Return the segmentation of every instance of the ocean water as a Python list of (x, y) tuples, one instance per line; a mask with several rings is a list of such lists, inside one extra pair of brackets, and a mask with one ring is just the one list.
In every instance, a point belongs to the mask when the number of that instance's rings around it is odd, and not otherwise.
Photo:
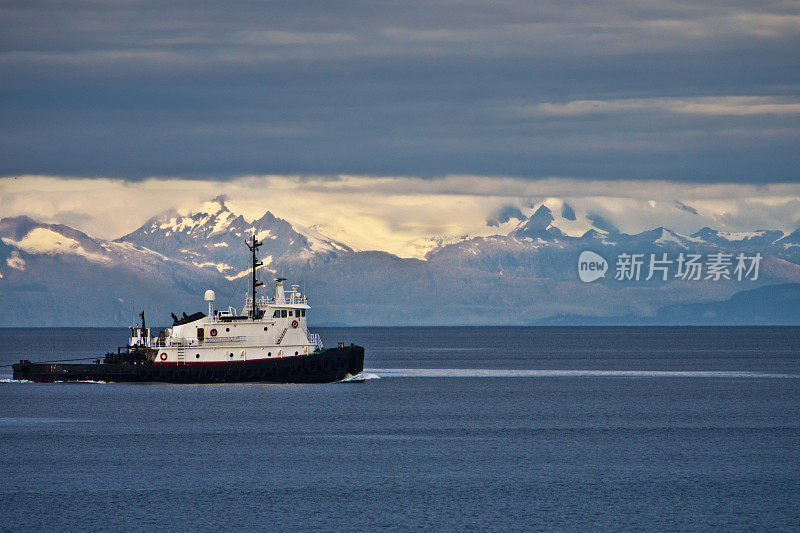
[[(0, 530), (315, 530), (375, 531), (380, 529), (579, 530), (800, 530), (800, 328), (318, 328), (327, 345), (351, 341), (366, 347), (364, 382), (317, 385), (38, 384), (10, 382), (10, 367), (0, 370)], [(0, 329), (0, 362), (93, 357), (125, 341), (125, 329)]]

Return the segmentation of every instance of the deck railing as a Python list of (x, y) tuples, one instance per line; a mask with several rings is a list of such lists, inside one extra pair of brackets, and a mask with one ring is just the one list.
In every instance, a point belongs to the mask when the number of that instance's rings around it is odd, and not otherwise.
[(245, 340), (247, 336), (229, 336), (227, 337), (209, 337), (204, 339), (203, 343), (217, 343), (236, 342), (240, 342)]
[[(307, 305), (308, 301), (308, 298), (299, 294), (300, 293), (284, 292), (284, 301), (279, 305)], [(277, 305), (275, 298), (261, 296), (255, 300), (260, 309), (268, 305)], [(245, 306), (243, 312), (250, 309), (252, 305), (252, 297), (248, 295), (245, 300)]]
[(322, 349), (323, 345), (322, 344), (321, 338), (319, 334), (309, 333), (307, 335), (310, 343), (314, 344), (317, 350)]
[[(202, 342), (196, 339), (174, 338), (160, 339), (154, 338), (150, 347), (156, 348), (171, 347), (182, 347), (197, 346), (205, 344), (217, 344), (243, 342), (247, 340), (247, 336), (228, 336), (224, 337), (206, 337)], [(311, 333), (304, 329), (309, 343), (314, 345), (318, 350), (323, 348), (322, 340), (319, 334)], [(280, 344), (280, 338), (276, 344)]]
[(155, 339), (152, 345), (153, 348), (164, 347), (180, 347), (195, 346), (203, 344), (228, 343), (239, 342), (245, 341), (247, 337), (245, 336), (230, 336), (226, 337), (207, 337), (202, 341), (195, 339), (190, 339), (174, 338), (163, 340), (159, 339)]

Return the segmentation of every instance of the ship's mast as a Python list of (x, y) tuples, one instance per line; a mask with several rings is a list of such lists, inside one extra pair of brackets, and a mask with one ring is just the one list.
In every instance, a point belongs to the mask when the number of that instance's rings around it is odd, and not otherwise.
[(244, 241), (250, 250), (252, 255), (252, 303), (250, 313), (251, 318), (255, 321), (258, 316), (258, 309), (256, 301), (256, 291), (257, 287), (262, 286), (264, 283), (259, 281), (256, 275), (257, 266), (258, 267), (264, 264), (257, 259), (257, 248), (263, 245), (263, 242), (258, 241), (253, 234), (250, 241)]

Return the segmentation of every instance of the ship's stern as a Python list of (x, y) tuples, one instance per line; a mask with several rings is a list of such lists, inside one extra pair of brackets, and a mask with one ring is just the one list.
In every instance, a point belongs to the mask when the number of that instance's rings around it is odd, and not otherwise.
[(346, 347), (348, 354), (348, 360), (347, 371), (351, 376), (355, 376), (359, 374), (363, 371), (364, 354), (365, 352), (363, 347), (352, 344), (348, 347)]
[(29, 380), (31, 363), (29, 360), (20, 360), (20, 362), (12, 365), (13, 375), (13, 380)]

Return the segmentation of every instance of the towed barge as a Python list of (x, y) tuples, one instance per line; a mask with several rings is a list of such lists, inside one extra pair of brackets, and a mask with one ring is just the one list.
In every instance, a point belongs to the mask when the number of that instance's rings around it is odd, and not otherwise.
[(200, 383), (255, 382), (288, 383), (329, 383), (356, 376), (363, 371), (364, 347), (341, 343), (335, 348), (324, 348), (319, 335), (308, 331), (306, 322), (310, 308), (307, 297), (299, 292), (297, 284), (286, 290), (284, 286), (285, 278), (276, 278), (274, 297), (259, 297), (258, 288), (264, 284), (257, 279), (257, 268), (262, 265), (257, 258), (257, 249), (263, 244), (253, 237), (247, 244), (251, 252), (251, 292), (247, 295), (241, 314), (234, 308), (219, 310), (214, 308), (215, 294), (213, 290), (206, 291), (204, 298), (208, 305), (208, 315), (201, 312), (179, 318), (173, 314), (173, 326), (152, 337), (141, 312), (142, 325), (131, 327), (128, 345), (89, 364), (63, 363), (39, 363), (23, 360), (13, 366), (13, 379), (38, 382), (77, 381)]

